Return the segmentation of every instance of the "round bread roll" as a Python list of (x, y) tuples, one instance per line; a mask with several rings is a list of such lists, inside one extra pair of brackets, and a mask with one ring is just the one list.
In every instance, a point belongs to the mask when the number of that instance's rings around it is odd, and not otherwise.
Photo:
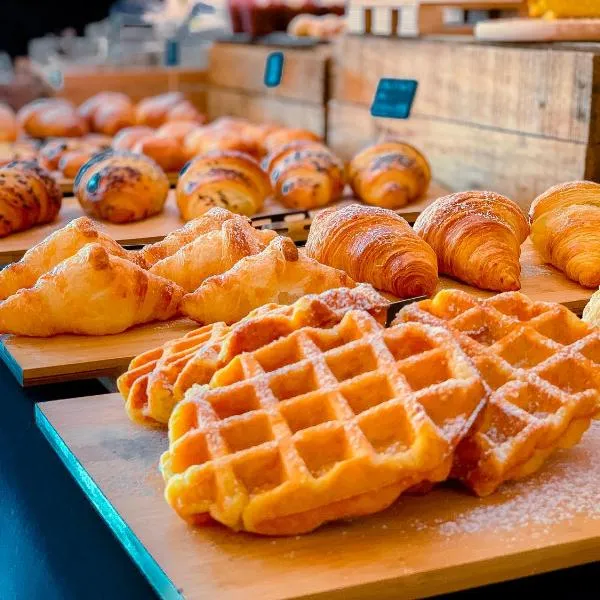
[(122, 129), (114, 138), (112, 142), (112, 147), (116, 150), (132, 150), (132, 149), (138, 141), (146, 137), (153, 135), (155, 130), (146, 126), (133, 126)]
[(156, 130), (156, 136), (162, 138), (168, 138), (173, 139), (180, 144), (183, 144), (185, 137), (199, 127), (197, 123), (190, 121), (172, 121), (167, 123), (166, 123)]
[(74, 193), (83, 208), (90, 216), (116, 223), (126, 223), (140, 220), (158, 213), (162, 210), (169, 190), (169, 183), (166, 174), (150, 157), (132, 152), (109, 150), (95, 156), (80, 168), (74, 184)]
[(22, 131), (27, 135), (33, 138), (64, 137), (80, 137), (88, 132), (88, 127), (86, 122), (77, 112), (74, 106), (66, 100), (53, 98), (37, 100), (26, 105), (17, 113), (17, 120)]
[(316, 134), (305, 129), (293, 128), (281, 128), (267, 135), (264, 141), (264, 145), (265, 151), (269, 154), (278, 148), (295, 141), (299, 141), (303, 140), (308, 141), (320, 142), (321, 138)]
[(16, 116), (11, 107), (4, 103), (0, 103), (0, 142), (11, 142), (17, 140), (18, 129)]
[(186, 157), (179, 142), (173, 138), (163, 137), (159, 137), (156, 135), (150, 135), (137, 141), (133, 147), (132, 152), (144, 154), (150, 157), (166, 172), (176, 172), (180, 170), (186, 162)]

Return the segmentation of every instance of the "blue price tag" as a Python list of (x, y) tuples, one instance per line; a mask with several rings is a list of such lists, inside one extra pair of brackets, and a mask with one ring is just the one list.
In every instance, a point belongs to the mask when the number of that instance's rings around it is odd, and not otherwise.
[(284, 57), (283, 53), (278, 51), (279, 52), (272, 52), (267, 58), (265, 66), (264, 81), (265, 86), (270, 87), (276, 87), (280, 84), (282, 77), (284, 62)]
[(418, 84), (417, 80), (410, 80), (386, 78), (382, 78), (379, 82), (371, 108), (371, 115), (375, 117), (381, 117), (401, 119), (406, 119), (409, 117), (416, 92)]

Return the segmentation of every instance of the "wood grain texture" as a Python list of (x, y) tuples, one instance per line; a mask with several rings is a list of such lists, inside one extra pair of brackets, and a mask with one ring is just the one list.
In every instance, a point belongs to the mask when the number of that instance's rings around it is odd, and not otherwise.
[(594, 71), (600, 59), (596, 53), (600, 45), (595, 45), (587, 51), (573, 49), (524, 48), (475, 44), (460, 44), (437, 41), (345, 36), (336, 47), (333, 73), (332, 99), (370, 106), (380, 77), (414, 78), (420, 82), (412, 113), (416, 117), (442, 119), (462, 123), (583, 143), (593, 143), (599, 140), (600, 131), (591, 126), (593, 112), (598, 110), (600, 96), (594, 93)]
[(275, 49), (262, 46), (219, 43), (213, 46), (210, 53), (209, 66), (209, 81), (211, 86), (225, 88), (241, 92), (253, 92), (258, 94), (296, 100), (309, 104), (323, 105), (326, 99), (328, 66), (330, 51), (328, 47), (322, 46), (308, 50), (286, 49), (284, 67), (281, 82), (276, 88), (266, 88), (263, 82), (266, 59)]
[(541, 472), (520, 483), (510, 484), (486, 499), (476, 499), (460, 487), (440, 488), (424, 496), (403, 496), (393, 507), (375, 516), (331, 525), (309, 535), (276, 539), (233, 533), (218, 525), (193, 529), (177, 517), (163, 499), (163, 483), (157, 468), (160, 453), (168, 447), (165, 433), (132, 425), (125, 416), (122, 397), (116, 394), (37, 404), (37, 422), (94, 505), (164, 598), (240, 600), (255, 598), (263, 600), (319, 599), (338, 600), (401, 600), (425, 597), (600, 560), (600, 512), (596, 500), (600, 495), (600, 423), (594, 423), (577, 447), (553, 455)]
[[(171, 322), (143, 325), (120, 334), (108, 336), (87, 336), (65, 335), (48, 338), (31, 338), (7, 335), (0, 346), (0, 356), (13, 373), (21, 385), (26, 386), (37, 384), (118, 374), (125, 371), (131, 359), (137, 355), (183, 335), (199, 326), (185, 318)], [(556, 269), (542, 263), (531, 242), (524, 243), (521, 260), (522, 266), (522, 292), (535, 300), (559, 302), (580, 315), (593, 292), (567, 279)], [(438, 289), (453, 287), (459, 288), (478, 296), (484, 297), (492, 294), (460, 283), (450, 278), (442, 277)]]
[(268, 95), (236, 91), (223, 88), (210, 87), (207, 93), (207, 108), (209, 116), (213, 119), (222, 116), (233, 116), (245, 118), (257, 122), (274, 122), (285, 126), (309, 129), (322, 137), (326, 136), (326, 106), (322, 104), (308, 104), (301, 101), (286, 99)]
[(500, 19), (480, 22), (475, 26), (474, 33), (476, 38), (485, 41), (522, 42), (561, 41), (596, 41), (600, 39), (600, 19), (533, 19), (523, 18), (521, 19)]
[(330, 147), (345, 158), (349, 158), (384, 132), (392, 133), (419, 148), (431, 163), (434, 178), (443, 185), (454, 191), (474, 189), (486, 189), (507, 195), (526, 209), (534, 198), (553, 185), (567, 181), (585, 179), (600, 180), (600, 160), (585, 144), (484, 128), (467, 124), (414, 115), (408, 120), (376, 119), (371, 117), (366, 106), (329, 101), (328, 140)]

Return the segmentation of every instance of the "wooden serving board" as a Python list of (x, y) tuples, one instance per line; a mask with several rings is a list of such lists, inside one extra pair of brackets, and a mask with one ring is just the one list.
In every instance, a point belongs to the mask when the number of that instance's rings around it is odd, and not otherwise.
[[(59, 171), (54, 174), (55, 179), (57, 180), (63, 194), (64, 195), (72, 195), (74, 190), (74, 179), (69, 179), (64, 177)], [(178, 180), (179, 176), (179, 172), (166, 173), (171, 187), (175, 186)]]
[(514, 19), (499, 19), (480, 22), (475, 27), (474, 32), (476, 39), (483, 41), (528, 42), (574, 41), (600, 41), (600, 19), (555, 19), (551, 20), (543, 19), (516, 18)]
[[(49, 338), (34, 338), (15, 336), (5, 336), (0, 345), (0, 356), (23, 387), (54, 382), (117, 375), (126, 370), (131, 359), (139, 354), (185, 334), (200, 326), (188, 319), (180, 319), (171, 322), (149, 324), (133, 328), (123, 333), (109, 336), (90, 336), (62, 335)], [(524, 245), (522, 255), (522, 291), (534, 300), (551, 301), (563, 304), (578, 314), (582, 312), (594, 290), (586, 289), (567, 279), (556, 269), (542, 263), (531, 242), (527, 241)], [(483, 298), (492, 294), (458, 282), (450, 278), (442, 277), (438, 288), (458, 288)]]
[(424, 496), (403, 496), (394, 506), (378, 515), (326, 526), (308, 535), (274, 539), (232, 532), (218, 525), (191, 528), (176, 515), (163, 499), (164, 484), (156, 466), (160, 455), (167, 447), (166, 433), (133, 425), (126, 418), (119, 394), (40, 403), (35, 407), (37, 424), (89, 499), (161, 598), (240, 600), (259, 598), (263, 600), (319, 599), (338, 600), (400, 600), (432, 596), (600, 560), (600, 422), (595, 422), (576, 448), (555, 453), (540, 472), (519, 483), (505, 485), (495, 494), (482, 500), (458, 486), (439, 488)]

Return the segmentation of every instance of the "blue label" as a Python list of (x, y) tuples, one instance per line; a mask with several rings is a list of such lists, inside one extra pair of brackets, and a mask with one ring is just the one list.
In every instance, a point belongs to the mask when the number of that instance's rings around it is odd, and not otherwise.
[(276, 87), (280, 84), (282, 77), (284, 61), (284, 56), (282, 52), (272, 52), (267, 58), (265, 66), (264, 81), (265, 86), (270, 87)]
[(380, 117), (402, 119), (406, 119), (409, 117), (416, 92), (418, 84), (416, 80), (393, 79), (389, 78), (382, 78), (379, 82), (371, 108), (371, 115), (375, 117)]
[(175, 66), (179, 64), (180, 60), (180, 50), (179, 41), (175, 39), (169, 39), (166, 41), (165, 56), (165, 62), (166, 66)]

